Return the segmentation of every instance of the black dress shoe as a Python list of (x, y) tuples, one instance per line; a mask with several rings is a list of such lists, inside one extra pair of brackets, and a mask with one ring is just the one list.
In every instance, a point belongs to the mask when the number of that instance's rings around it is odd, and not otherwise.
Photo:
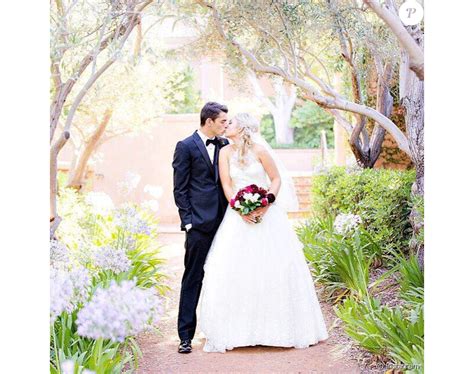
[(180, 353), (191, 353), (192, 351), (192, 347), (190, 338), (185, 340), (182, 340), (180, 343), (178, 351)]

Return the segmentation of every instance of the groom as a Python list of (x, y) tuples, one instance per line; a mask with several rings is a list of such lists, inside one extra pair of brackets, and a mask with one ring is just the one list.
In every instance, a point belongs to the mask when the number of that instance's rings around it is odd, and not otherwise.
[(200, 128), (187, 138), (177, 143), (172, 164), (174, 171), (174, 197), (179, 213), (181, 221), (181, 230), (186, 232), (184, 264), (185, 268), (182, 280), (180, 298), (178, 320), (178, 333), (181, 341), (178, 349), (178, 353), (189, 353), (193, 350), (191, 343), (195, 333), (196, 325), (196, 312), (204, 275), (203, 267), (212, 241), (225, 213), (227, 202), (219, 180), (218, 161), (220, 148), (228, 144), (228, 140), (221, 138), (227, 127), (227, 107), (214, 102), (207, 102), (202, 109), (200, 116)]

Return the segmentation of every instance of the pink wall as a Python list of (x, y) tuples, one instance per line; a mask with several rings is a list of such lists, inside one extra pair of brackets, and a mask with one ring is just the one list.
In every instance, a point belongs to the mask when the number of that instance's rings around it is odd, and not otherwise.
[[(177, 142), (193, 133), (199, 126), (199, 114), (185, 114), (183, 115), (167, 115), (163, 117), (162, 121), (153, 126), (149, 133), (132, 136), (124, 136), (112, 139), (99, 148), (100, 160), (91, 166), (95, 176), (93, 182), (93, 190), (108, 193), (116, 204), (129, 200), (138, 202), (155, 199), (143, 190), (146, 185), (161, 186), (163, 190), (162, 196), (158, 199), (159, 207), (157, 214), (163, 223), (178, 223), (177, 209), (175, 205), (172, 192), (173, 188), (173, 170), (171, 165), (175, 146)], [(318, 151), (313, 149), (303, 150), (282, 149), (276, 151), (289, 170), (294, 173), (307, 174), (311, 172), (313, 168), (312, 162)], [(127, 172), (139, 174), (141, 178), (135, 190), (130, 195), (125, 196), (120, 193), (117, 184), (125, 179)], [(59, 156), (62, 165), (67, 165), (71, 159), (71, 149), (66, 146)]]

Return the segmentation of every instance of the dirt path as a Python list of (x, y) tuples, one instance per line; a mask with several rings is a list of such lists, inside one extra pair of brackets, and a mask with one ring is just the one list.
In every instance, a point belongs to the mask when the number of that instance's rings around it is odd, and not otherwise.
[(170, 277), (168, 284), (172, 289), (166, 304), (165, 313), (159, 325), (161, 335), (146, 333), (139, 336), (138, 341), (144, 357), (140, 360), (138, 374), (167, 373), (329, 373), (333, 374), (360, 373), (357, 363), (340, 354), (340, 348), (334, 340), (331, 327), (334, 319), (331, 306), (321, 302), (329, 333), (329, 339), (314, 346), (304, 349), (269, 347), (260, 346), (236, 348), (225, 353), (203, 353), (204, 337), (199, 328), (199, 304), (198, 308), (198, 322), (196, 334), (193, 340), (193, 352), (189, 354), (181, 354), (177, 353), (179, 342), (176, 325), (181, 277), (184, 269), (183, 261), (184, 251), (183, 245), (184, 236), (178, 234), (162, 235), (161, 240), (164, 245), (161, 256), (167, 259), (166, 272)]

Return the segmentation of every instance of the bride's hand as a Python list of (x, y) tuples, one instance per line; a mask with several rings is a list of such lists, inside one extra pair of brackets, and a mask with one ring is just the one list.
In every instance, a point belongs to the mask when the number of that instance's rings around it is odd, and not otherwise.
[(268, 205), (264, 207), (260, 207), (253, 211), (251, 214), (254, 219), (258, 217), (260, 217), (261, 220), (264, 215), (265, 215), (268, 210), (270, 206), (271, 205)]
[(246, 215), (241, 214), (242, 219), (246, 222), (250, 224), (255, 224), (256, 222), (255, 218), (253, 216), (251, 212), (250, 214)]

